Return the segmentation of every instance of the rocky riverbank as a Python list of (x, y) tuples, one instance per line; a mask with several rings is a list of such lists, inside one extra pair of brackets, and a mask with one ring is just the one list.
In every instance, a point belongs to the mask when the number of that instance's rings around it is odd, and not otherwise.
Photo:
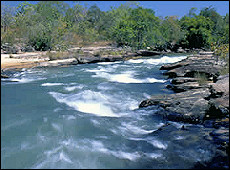
[[(214, 57), (212, 52), (202, 52), (198, 55), (193, 55), (177, 63), (165, 65), (160, 68), (162, 70), (166, 70), (163, 74), (171, 78), (171, 84), (166, 87), (171, 89), (177, 93), (166, 95), (155, 95), (148, 99), (141, 102), (139, 108), (155, 105), (162, 109), (157, 114), (163, 115), (167, 120), (186, 123), (203, 125), (207, 130), (207, 134), (204, 134), (204, 138), (213, 142), (217, 147), (215, 159), (212, 160), (202, 165), (198, 163), (194, 168), (225, 168), (229, 167), (228, 155), (229, 143), (229, 74), (220, 76), (222, 70), (226, 63), (219, 61)], [(190, 130), (185, 125), (181, 130)]]
[(24, 68), (39, 67), (49, 67), (66, 66), (80, 64), (84, 64), (102, 62), (108, 62), (121, 61), (129, 59), (135, 57), (143, 55), (142, 53), (138, 52), (133, 52), (129, 49), (119, 48), (108, 46), (104, 46), (100, 47), (79, 47), (71, 48), (63, 52), (54, 51), (36, 52), (22, 52), (14, 54), (1, 54), (1, 71), (2, 69), (1, 76), (2, 78), (6, 78), (10, 75), (5, 75), (7, 70), (12, 70)]

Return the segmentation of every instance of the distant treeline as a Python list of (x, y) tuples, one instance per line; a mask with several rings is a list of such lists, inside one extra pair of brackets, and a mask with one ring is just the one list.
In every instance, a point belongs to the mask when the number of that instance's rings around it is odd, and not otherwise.
[(128, 2), (116, 8), (113, 7), (109, 10), (105, 12), (95, 5), (88, 7), (79, 3), (75, 3), (74, 7), (70, 7), (65, 1), (40, 1), (36, 4), (31, 4), (28, 2), (22, 3), (15, 9), (8, 6), (1, 6), (1, 43), (18, 44), (23, 44), (31, 46), (37, 50), (63, 50), (67, 48), (71, 45), (82, 45), (95, 42), (106, 41), (115, 43), (119, 46), (128, 46), (134, 49), (144, 49), (148, 47), (158, 50), (168, 49), (172, 50), (179, 47), (191, 49), (194, 48), (210, 48), (212, 44), (229, 44), (229, 14), (222, 16), (216, 12), (216, 9), (209, 7), (201, 9), (197, 15), (196, 8), (189, 9), (188, 14), (179, 19), (175, 16), (159, 17), (155, 16), (155, 12), (151, 9), (144, 8), (135, 3)]

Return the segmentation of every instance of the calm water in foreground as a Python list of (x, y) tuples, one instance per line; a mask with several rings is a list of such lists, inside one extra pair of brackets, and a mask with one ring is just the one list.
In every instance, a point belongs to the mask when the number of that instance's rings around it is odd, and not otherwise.
[[(184, 59), (186, 56), (162, 56), (155, 58), (144, 58), (122, 62), (106, 63), (88, 64), (57, 68), (41, 68), (25, 69), (21, 72), (14, 73), (9, 82), (2, 79), (1, 84), (1, 168), (50, 168), (54, 169), (61, 168), (153, 168), (191, 168), (196, 162), (209, 160), (213, 155), (210, 149), (210, 144), (206, 141), (201, 139), (197, 140), (190, 140), (189, 135), (202, 133), (203, 127), (192, 125), (193, 131), (173, 135), (168, 131), (157, 132), (156, 130), (167, 123), (161, 116), (155, 114), (157, 107), (153, 107), (138, 109), (140, 102), (154, 94), (168, 94), (172, 92), (164, 87), (171, 81), (163, 76), (159, 66), (168, 63), (172, 63)], [(180, 128), (184, 124), (171, 122), (174, 128), (172, 131)]]

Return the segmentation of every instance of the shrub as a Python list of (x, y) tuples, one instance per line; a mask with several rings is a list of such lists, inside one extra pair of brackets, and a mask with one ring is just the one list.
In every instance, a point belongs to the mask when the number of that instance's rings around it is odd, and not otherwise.
[(62, 52), (60, 51), (56, 52), (52, 52), (48, 51), (46, 54), (49, 58), (50, 61), (62, 59), (65, 59), (70, 58), (70, 54), (66, 52)]

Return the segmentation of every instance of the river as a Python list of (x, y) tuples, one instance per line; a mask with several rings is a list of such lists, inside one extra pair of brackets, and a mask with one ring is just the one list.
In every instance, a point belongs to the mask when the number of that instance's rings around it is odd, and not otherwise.
[(159, 69), (163, 64), (177, 62), (187, 57), (184, 56), (173, 55), (169, 56), (147, 57), (125, 61), (110, 62), (90, 64), (82, 64), (66, 67), (40, 68), (32, 68), (13, 73), (10, 79), (2, 79), (1, 84), (1, 168), (49, 168), (56, 169), (63, 168), (88, 169), (132, 168), (140, 169), (151, 168), (157, 169), (162, 168), (191, 168), (196, 163), (210, 160), (213, 155), (210, 144), (202, 138), (198, 140), (191, 138), (191, 134), (203, 133), (203, 127), (198, 125), (189, 125), (193, 130), (179, 134), (171, 131), (182, 128), (183, 123), (170, 122), (172, 126), (167, 130), (161, 132), (157, 130), (168, 122), (155, 112), (160, 109), (155, 106), (138, 109), (140, 102), (154, 94), (169, 94), (174, 92), (165, 88), (170, 82)]

